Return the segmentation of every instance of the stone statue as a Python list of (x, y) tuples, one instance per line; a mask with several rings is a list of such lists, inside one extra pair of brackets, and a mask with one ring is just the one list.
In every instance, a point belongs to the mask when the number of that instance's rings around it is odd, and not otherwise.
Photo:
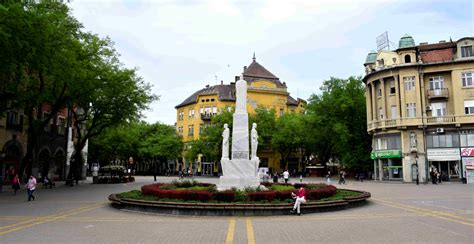
[(246, 113), (247, 93), (247, 82), (241, 78), (236, 84), (236, 113)]
[(411, 132), (410, 135), (410, 148), (414, 149), (417, 148), (417, 143), (416, 134), (413, 132)]
[(257, 124), (255, 123), (252, 124), (251, 137), (251, 159), (258, 159), (257, 155), (258, 141), (258, 134), (256, 128), (257, 128)]
[(222, 134), (223, 139), (222, 144), (222, 159), (229, 159), (229, 136), (230, 134), (227, 122), (225, 125), (224, 123), (224, 130)]

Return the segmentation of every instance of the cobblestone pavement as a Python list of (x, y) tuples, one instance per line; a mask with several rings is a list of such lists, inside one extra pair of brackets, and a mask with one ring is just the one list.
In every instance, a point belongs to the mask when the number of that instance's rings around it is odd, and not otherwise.
[[(362, 190), (372, 192), (372, 197), (365, 206), (338, 211), (310, 214), (298, 216), (248, 217), (199, 217), (147, 214), (115, 209), (107, 202), (108, 194), (139, 189), (141, 185), (153, 182), (153, 177), (137, 177), (137, 183), (106, 185), (92, 185), (89, 180), (73, 188), (58, 183), (55, 189), (37, 189), (35, 201), (27, 202), (26, 190), (21, 190), (16, 196), (4, 185), (4, 192), (0, 194), (0, 243), (286, 243), (456, 243), (474, 243), (474, 186), (457, 183), (444, 183), (440, 185), (420, 185), (393, 183), (355, 182), (349, 180), (347, 185), (337, 186), (341, 188)], [(216, 183), (218, 178), (197, 178), (204, 182)], [(171, 181), (177, 177), (159, 177), (157, 181), (164, 182)], [(303, 181), (321, 182), (321, 179), (311, 178)]]

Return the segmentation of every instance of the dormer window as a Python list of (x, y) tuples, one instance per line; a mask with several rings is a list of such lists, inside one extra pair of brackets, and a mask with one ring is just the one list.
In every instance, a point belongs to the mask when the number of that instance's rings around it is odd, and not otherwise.
[(462, 47), (461, 48), (461, 57), (472, 57), (473, 55), (473, 50), (472, 46), (464, 46)]
[(404, 59), (405, 63), (411, 63), (411, 56), (408, 54), (404, 56)]
[(384, 59), (381, 59), (379, 60), (378, 61), (379, 66), (384, 66)]

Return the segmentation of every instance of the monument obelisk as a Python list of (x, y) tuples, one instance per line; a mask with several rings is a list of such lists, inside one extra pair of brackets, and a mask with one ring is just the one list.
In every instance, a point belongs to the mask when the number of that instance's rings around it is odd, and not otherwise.
[[(249, 158), (249, 131), (247, 107), (247, 82), (241, 77), (236, 83), (236, 104), (235, 111), (233, 115), (232, 141), (231, 154), (231, 159), (228, 158), (228, 142), (227, 123), (224, 127), (223, 138), (223, 149), (221, 161), (223, 174), (220, 178), (218, 186), (219, 191), (233, 188), (242, 189), (246, 187), (257, 187), (260, 183), (259, 178), (257, 173), (259, 161), (258, 157)], [(257, 145), (257, 143), (252, 143), (252, 145)], [(252, 150), (256, 153), (256, 148)]]

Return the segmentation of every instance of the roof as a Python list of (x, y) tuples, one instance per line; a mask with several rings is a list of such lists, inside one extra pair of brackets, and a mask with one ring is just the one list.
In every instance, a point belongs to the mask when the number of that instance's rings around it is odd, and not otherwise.
[(197, 102), (198, 96), (207, 95), (218, 95), (218, 99), (221, 101), (235, 101), (235, 87), (234, 83), (229, 85), (217, 85), (206, 87), (194, 93), (183, 101), (183, 102), (176, 106), (175, 108), (183, 107), (184, 106)]
[(420, 52), (424, 51), (428, 51), (432, 50), (441, 49), (453, 48), (457, 46), (456, 45), (454, 42), (443, 42), (439, 43), (427, 44), (422, 45), (418, 45), (417, 47)]
[(376, 62), (377, 55), (377, 51), (376, 53), (373, 49), (367, 56), (366, 59), (365, 64), (371, 64)]
[(292, 105), (296, 106), (298, 105), (298, 101), (290, 96), (289, 94), (287, 97), (287, 105)]
[(260, 78), (279, 79), (278, 77), (277, 77), (261, 65), (257, 62), (255, 57), (254, 55), (252, 63), (244, 70), (243, 75), (246, 76), (256, 77)]
[(413, 38), (410, 35), (406, 34), (404, 36), (400, 38), (399, 43), (398, 49), (404, 48), (408, 48), (415, 47), (415, 43)]

